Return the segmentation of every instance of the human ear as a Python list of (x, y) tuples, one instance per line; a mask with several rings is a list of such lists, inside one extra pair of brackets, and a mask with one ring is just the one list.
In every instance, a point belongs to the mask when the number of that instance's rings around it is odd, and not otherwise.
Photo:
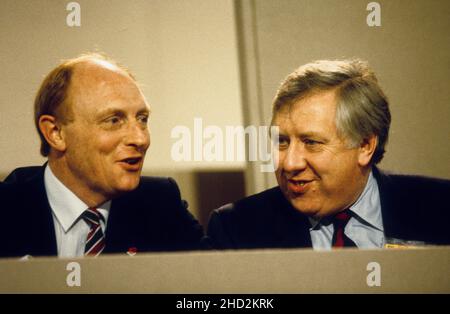
[(369, 165), (376, 148), (378, 144), (378, 137), (375, 135), (371, 135), (371, 136), (367, 138), (362, 141), (359, 147), (359, 151), (358, 162), (360, 166), (364, 167), (368, 165)]
[(56, 117), (51, 115), (43, 115), (39, 117), (39, 128), (42, 134), (51, 148), (57, 151), (63, 152), (66, 148), (66, 143), (64, 137), (64, 135), (62, 131), (61, 126), (57, 121)]

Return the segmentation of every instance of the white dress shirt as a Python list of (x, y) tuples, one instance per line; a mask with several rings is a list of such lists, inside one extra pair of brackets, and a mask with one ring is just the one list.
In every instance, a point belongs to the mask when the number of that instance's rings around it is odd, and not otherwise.
[[(67, 258), (84, 256), (85, 243), (90, 229), (89, 225), (81, 218), (82, 213), (89, 207), (82, 201), (57, 178), (51, 170), (49, 165), (47, 164), (44, 175), (44, 179), (45, 187), (52, 213), (55, 230), (57, 246), (58, 257), (67, 257)], [(101, 225), (103, 232), (105, 232), (111, 201), (107, 201), (96, 209), (104, 216), (105, 222), (101, 221)]]
[[(365, 187), (362, 193), (354, 204), (349, 208), (353, 213), (351, 218), (346, 225), (344, 233), (349, 238), (355, 243), (358, 248), (366, 249), (373, 248), (381, 248), (385, 245), (385, 240), (381, 209), (380, 198), (378, 187), (376, 180), (371, 172)], [(311, 225), (310, 232), (313, 248), (316, 250), (330, 250), (332, 246), (332, 239), (334, 231), (333, 224), (325, 219), (323, 221), (319, 221), (309, 218)]]

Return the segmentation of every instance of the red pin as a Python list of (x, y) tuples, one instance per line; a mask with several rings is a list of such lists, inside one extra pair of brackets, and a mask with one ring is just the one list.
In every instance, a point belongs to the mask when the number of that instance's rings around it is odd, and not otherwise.
[(127, 252), (127, 253), (129, 256), (133, 256), (136, 255), (137, 251), (137, 248), (135, 247), (130, 247)]

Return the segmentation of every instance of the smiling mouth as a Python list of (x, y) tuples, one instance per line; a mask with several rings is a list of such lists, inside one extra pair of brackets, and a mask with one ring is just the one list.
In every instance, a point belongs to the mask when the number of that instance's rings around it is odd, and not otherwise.
[(291, 179), (288, 179), (288, 183), (289, 182), (296, 185), (304, 185), (313, 181), (313, 180), (310, 179), (308, 180)]
[(306, 192), (307, 191), (312, 180), (288, 180), (287, 189), (296, 194), (302, 194)]
[(295, 185), (303, 186), (308, 182), (302, 181), (291, 181), (291, 183)]

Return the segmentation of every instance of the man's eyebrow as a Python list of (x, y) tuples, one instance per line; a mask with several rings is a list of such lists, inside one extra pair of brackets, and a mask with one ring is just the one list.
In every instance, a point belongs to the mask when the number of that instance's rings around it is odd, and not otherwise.
[(109, 107), (111, 108), (100, 109), (97, 113), (98, 116), (105, 116), (111, 114), (124, 114), (124, 110), (120, 109), (121, 108)]
[(311, 131), (309, 132), (304, 132), (300, 134), (300, 136), (305, 137), (321, 137), (321, 134), (317, 132)]
[(312, 132), (306, 132), (299, 134), (299, 137), (303, 139), (306, 138), (312, 138), (319, 139), (324, 141), (328, 141), (328, 138), (326, 137), (322, 134), (318, 132), (310, 131)]
[[(101, 116), (105, 116), (111, 114), (119, 114), (123, 115), (126, 114), (125, 110), (121, 108), (117, 107), (109, 107), (111, 108), (100, 109), (97, 113), (97, 115)], [(144, 107), (137, 112), (137, 114), (150, 114), (151, 112), (151, 111), (148, 107)]]
[[(311, 137), (318, 138), (325, 138), (322, 134), (318, 132), (311, 131), (309, 132), (305, 132), (297, 134), (298, 137), (305, 138)], [(287, 134), (280, 130), (278, 133), (279, 136), (281, 137), (281, 136), (285, 137), (289, 137), (289, 134)]]
[(140, 114), (144, 113), (149, 115), (151, 114), (151, 110), (147, 107), (144, 108), (138, 111), (138, 114)]

